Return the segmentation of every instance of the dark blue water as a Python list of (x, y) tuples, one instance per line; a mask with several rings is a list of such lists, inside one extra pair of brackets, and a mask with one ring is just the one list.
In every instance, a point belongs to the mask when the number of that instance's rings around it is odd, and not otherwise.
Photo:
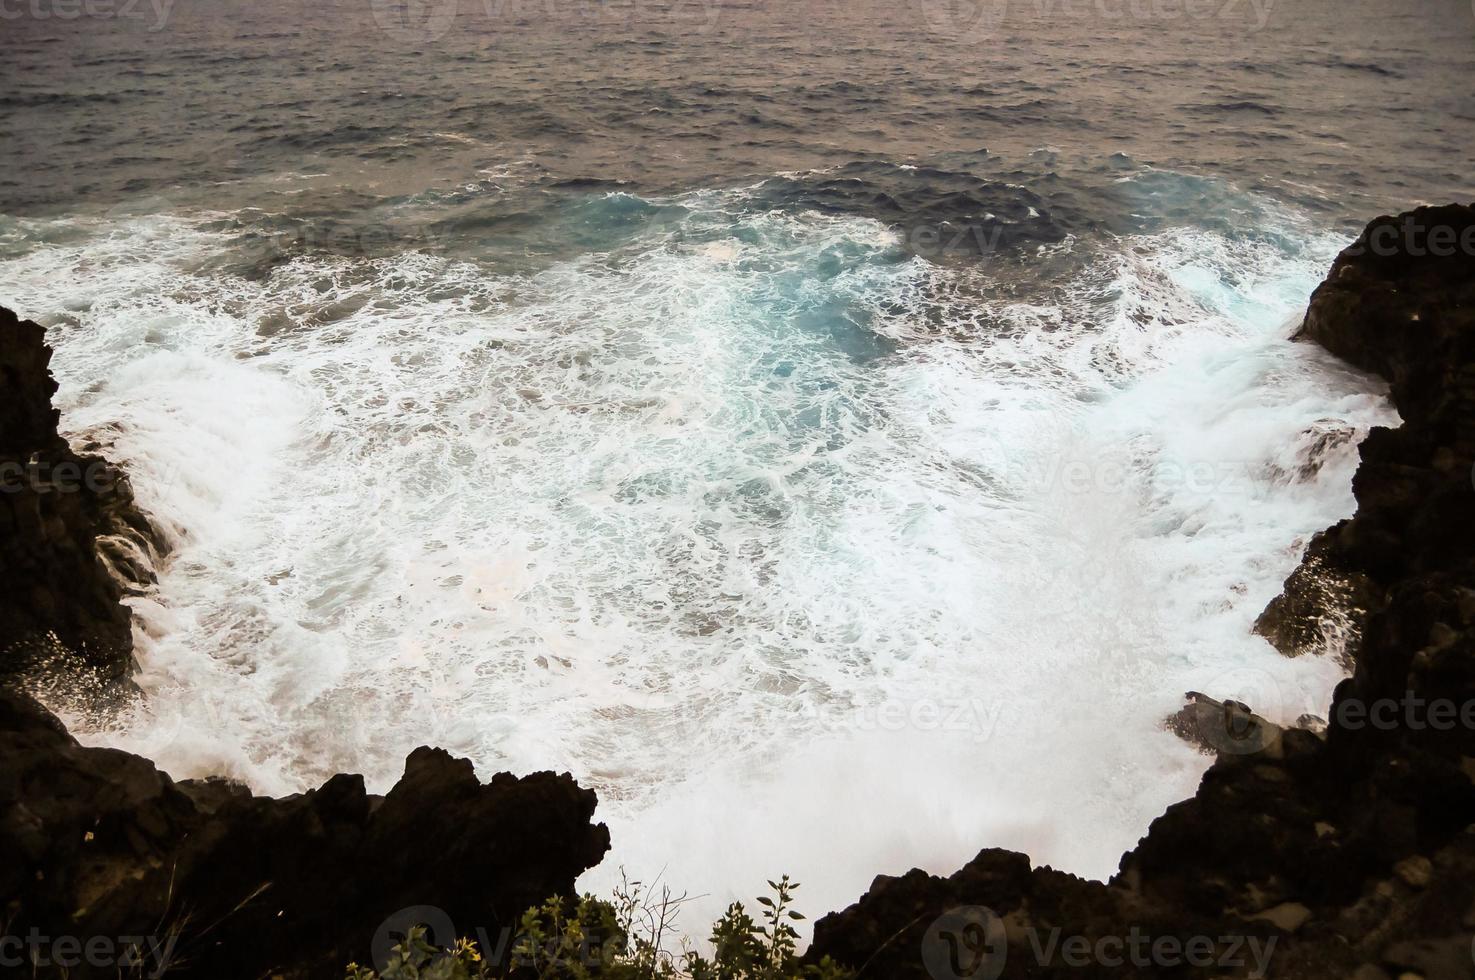
[[(1475, 14), (1464, 0), (1396, 4), (1366, 0), (939, 0), (775, 2), (534, 0), (327, 1), (117, 0), (116, 10), (64, 0), (13, 0), (0, 24), (0, 212), (21, 216), (99, 209), (258, 208), (274, 216), (255, 231), (296, 234), (321, 247), (373, 248), (396, 235), (421, 237), (442, 248), (531, 237), (533, 251), (558, 247), (536, 231), (563, 199), (613, 187), (645, 195), (747, 183), (789, 172), (825, 174), (788, 178), (772, 188), (773, 201), (926, 226), (940, 221), (1000, 223), (1005, 244), (1197, 221), (1236, 227), (1255, 221), (1233, 190), (1267, 195), (1338, 227), (1420, 202), (1468, 197), (1475, 132)], [(1119, 181), (1151, 170), (1198, 180)]]

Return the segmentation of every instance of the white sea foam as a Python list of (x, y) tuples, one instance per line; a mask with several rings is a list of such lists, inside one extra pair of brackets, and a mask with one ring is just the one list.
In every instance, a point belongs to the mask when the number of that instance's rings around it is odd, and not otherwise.
[(703, 895), (682, 921), (691, 929), (781, 871), (797, 877), (810, 912), (847, 905), (877, 872), (951, 871), (985, 845), (1018, 848), (1055, 867), (1102, 878), (1165, 806), (1190, 794), (1207, 760), (1160, 727), (1188, 689), (1253, 696), (1255, 709), (1283, 721), (1323, 707), (1340, 672), (1331, 658), (1283, 659), (1249, 631), (1312, 532), (1349, 513), (1355, 448), (1345, 444), (1304, 475), (1315, 432), (1387, 422), (1392, 414), (1373, 384), (1285, 335), (1337, 243), (1307, 239), (1296, 254), (1183, 230), (1119, 243), (1054, 304), (993, 301), (987, 281), (896, 254), (895, 238), (874, 222), (809, 215), (732, 217), (697, 209), (680, 230), (518, 278), (413, 252), (382, 260), (297, 260), (259, 283), (202, 271), (226, 240), (183, 218), (142, 219), (54, 236), (55, 244), (0, 264), (0, 289), (28, 315), (69, 311), (79, 325), (55, 330), (65, 418), (75, 430), (106, 435), (177, 548), (154, 597), (137, 603), (147, 709), (88, 739), (146, 753), (179, 778), (221, 772), (273, 793), (298, 790), (346, 768), (387, 789), (410, 748), (429, 742), (472, 757), (480, 772), (567, 769), (598, 790), (615, 851), (583, 884), (602, 891), (620, 868)]

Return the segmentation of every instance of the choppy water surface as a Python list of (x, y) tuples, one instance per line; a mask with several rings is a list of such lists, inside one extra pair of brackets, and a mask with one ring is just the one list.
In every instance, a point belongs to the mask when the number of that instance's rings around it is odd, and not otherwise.
[(481, 772), (567, 769), (598, 790), (616, 850), (584, 883), (599, 890), (625, 869), (703, 895), (689, 925), (783, 870), (804, 881), (810, 910), (847, 904), (877, 871), (951, 870), (984, 845), (1011, 846), (1062, 869), (1104, 877), (1164, 806), (1190, 793), (1206, 760), (1159, 727), (1189, 688), (1242, 696), (1282, 720), (1321, 708), (1340, 673), (1333, 656), (1284, 660), (1248, 631), (1314, 531), (1350, 512), (1356, 436), (1392, 417), (1377, 385), (1285, 337), (1355, 221), (1422, 201), (1468, 197), (1475, 20), (1468, 5), (1289, 4), (595, 4), (175, 4), (127, 17), (15, 18), (0, 37), (8, 84), (0, 102), (0, 300), (52, 326), (67, 424), (126, 462), (142, 501), (176, 544), (155, 594), (135, 600), (146, 703), (88, 739), (148, 753), (178, 777), (222, 772), (270, 792), (293, 792), (347, 768), (386, 789), (414, 745), (434, 743), (475, 758)]

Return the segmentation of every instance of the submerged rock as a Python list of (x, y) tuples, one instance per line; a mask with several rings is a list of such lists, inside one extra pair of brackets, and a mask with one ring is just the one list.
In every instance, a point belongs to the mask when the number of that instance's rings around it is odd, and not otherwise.
[(1233, 700), (1219, 701), (1198, 692), (1190, 691), (1185, 695), (1186, 705), (1168, 720), (1168, 728), (1180, 737), (1206, 751), (1214, 754), (1279, 753), (1283, 729), (1254, 713), (1249, 706)]

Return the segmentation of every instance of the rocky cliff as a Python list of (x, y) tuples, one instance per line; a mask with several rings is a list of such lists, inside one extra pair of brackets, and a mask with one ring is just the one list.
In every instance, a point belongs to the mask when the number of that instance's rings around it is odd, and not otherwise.
[(283, 799), (260, 798), (224, 781), (174, 782), (147, 760), (117, 750), (83, 747), (25, 689), (40, 687), (90, 697), (126, 694), (133, 662), (129, 611), (120, 601), (127, 587), (145, 584), (159, 547), (123, 476), (100, 456), (76, 454), (60, 434), (43, 328), (0, 307), (0, 706), (0, 975), (77, 978), (162, 975), (205, 978), (340, 977), (348, 961), (369, 962), (416, 918), (435, 924), (437, 940), (485, 934), (494, 945), (530, 905), (573, 892), (574, 880), (608, 850), (608, 829), (591, 821), (597, 799), (566, 774), (494, 775), (483, 785), (469, 761), (426, 747), (409, 755), (403, 778), (383, 797), (368, 795), (361, 776), (338, 775), (315, 791)]
[[(494, 947), (527, 908), (555, 895), (571, 895), (576, 877), (599, 861), (610, 845), (607, 828), (591, 822), (597, 799), (566, 774), (496, 775), (483, 785), (469, 761), (427, 747), (410, 754), (401, 780), (383, 797), (368, 795), (361, 776), (336, 775), (317, 790), (283, 799), (262, 798), (223, 781), (175, 782), (144, 759), (116, 750), (79, 746), (51, 714), (24, 694), (0, 691), (0, 894), (9, 949), (0, 949), (0, 974), (51, 977), (173, 976), (207, 978), (338, 978), (347, 963), (381, 960), (394, 934), (419, 921), (431, 924), (436, 941), (482, 935)], [(67, 937), (99, 943), (97, 954), (61, 945)]]
[(59, 413), (50, 403), (57, 386), (48, 368), (52, 352), (39, 325), (0, 307), (0, 681), (65, 676), (70, 684), (90, 686), (95, 694), (115, 694), (125, 686), (133, 665), (130, 611), (120, 602), (126, 586), (146, 585), (159, 544), (143, 514), (136, 508), (127, 479), (100, 455), (78, 455), (58, 432)]
[(1296, 335), (1387, 379), (1403, 426), (1375, 429), (1363, 443), (1354, 486), (1357, 514), (1320, 534), (1257, 627), (1290, 656), (1316, 641), (1326, 623), (1352, 623), (1355, 673), (1336, 689), (1324, 736), (1305, 729), (1275, 730), (1242, 706), (1202, 700), (1177, 721), (1215, 728), (1197, 734), (1221, 750), (1195, 795), (1157, 818), (1108, 884), (1089, 882), (1030, 864), (1024, 855), (989, 849), (948, 879), (922, 873), (878, 878), (858, 904), (818, 921), (810, 956), (829, 955), (860, 968), (861, 977), (942, 980), (1004, 976), (1241, 975), (1263, 972), (1280, 977), (1471, 977), (1475, 916), (1475, 408), (1475, 208), (1451, 205), (1377, 219), (1337, 258)]

